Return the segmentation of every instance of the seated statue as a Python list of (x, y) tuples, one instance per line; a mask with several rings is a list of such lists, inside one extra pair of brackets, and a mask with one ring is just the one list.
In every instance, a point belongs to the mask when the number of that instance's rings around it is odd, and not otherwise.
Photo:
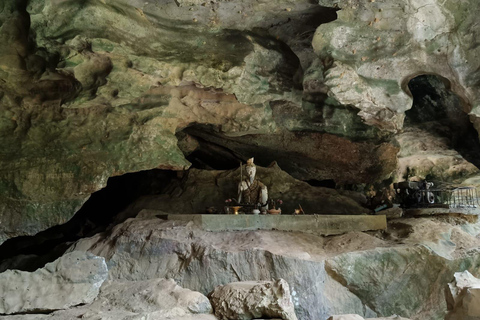
[(247, 161), (246, 168), (246, 175), (243, 179), (238, 186), (238, 202), (240, 203), (258, 205), (261, 209), (262, 214), (267, 212), (268, 206), (267, 202), (268, 198), (268, 194), (267, 187), (262, 183), (255, 178), (256, 172), (256, 167), (253, 161), (253, 157)]

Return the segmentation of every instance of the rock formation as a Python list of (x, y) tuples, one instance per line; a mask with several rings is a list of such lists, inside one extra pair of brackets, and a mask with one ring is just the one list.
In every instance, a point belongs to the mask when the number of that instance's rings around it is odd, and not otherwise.
[(108, 281), (104, 283), (97, 298), (91, 303), (66, 310), (57, 311), (47, 315), (36, 314), (31, 317), (27, 315), (7, 316), (4, 320), (23, 320), (48, 318), (54, 320), (66, 320), (79, 318), (91, 320), (100, 318), (106, 320), (149, 319), (190, 320), (216, 320), (212, 313), (212, 308), (208, 298), (197, 292), (179, 287), (173, 280), (159, 279), (152, 279), (147, 281)]
[[(449, 180), (467, 179), (478, 174), (477, 169), (448, 146), (424, 152), (424, 161), (408, 159), (413, 151), (404, 142), (408, 135), (399, 138), (403, 161), (397, 169), (398, 144), (390, 138), (402, 129), (406, 111), (413, 105), (408, 82), (420, 74), (435, 74), (447, 84), (443, 88), (456, 94), (463, 113), (476, 125), (478, 50), (473, 36), (477, 31), (475, 6), (468, 2), (428, 0), (420, 5), (411, 1), (379, 1), (323, 0), (318, 4), (307, 1), (280, 0), (261, 4), (254, 1), (173, 1), (158, 3), (118, 0), (86, 2), (43, 0), (5, 0), (0, 7), (0, 38), (4, 44), (0, 52), (0, 140), (2, 147), (0, 179), (0, 218), (0, 241), (19, 235), (29, 235), (69, 220), (92, 193), (104, 187), (109, 177), (154, 168), (180, 171), (213, 155), (229, 164), (253, 156), (264, 166), (275, 160), (291, 175), (302, 180), (333, 180), (340, 185), (388, 184), (397, 170), (399, 176), (412, 169), (420, 176), (435, 173), (437, 177)], [(192, 143), (185, 149), (185, 139)]]
[(207, 294), (217, 286), (232, 282), (245, 281), (269, 281), (279, 278), (285, 279), (290, 286), (296, 315), (300, 319), (325, 319), (336, 314), (358, 314), (367, 318), (396, 314), (413, 319), (442, 319), (446, 310), (443, 288), (450, 281), (454, 272), (467, 269), (474, 272), (479, 264), (478, 248), (478, 224), (470, 225), (460, 219), (453, 218), (451, 222), (427, 218), (392, 220), (386, 233), (374, 236), (359, 232), (333, 237), (323, 237), (299, 233), (270, 231), (205, 232), (185, 222), (144, 219), (130, 219), (114, 228), (111, 232), (80, 241), (71, 250), (83, 250), (105, 257), (111, 267), (108, 274), (111, 279), (124, 279), (135, 281), (156, 278), (174, 278), (181, 286)]
[[(382, 133), (363, 124), (349, 107), (327, 99), (317, 73), (318, 62), (310, 42), (317, 25), (336, 19), (335, 11), (307, 1), (283, 1), (266, 4), (218, 1), (203, 4), (195, 1), (173, 1), (166, 3), (141, 3), (120, 0), (79, 4), (74, 1), (25, 1), (7, 0), (1, 4), (1, 38), (5, 44), (0, 53), (0, 141), (2, 145), (1, 170), (0, 241), (19, 235), (29, 235), (69, 220), (92, 193), (104, 187), (108, 178), (125, 173), (155, 168), (182, 170), (191, 165), (176, 142), (179, 134), (188, 129), (202, 142), (201, 152), (214, 147), (230, 154), (256, 156), (264, 166), (275, 160), (298, 179), (334, 179), (344, 183), (378, 182), (388, 178), (395, 168), (397, 148), (385, 141)], [(244, 142), (254, 142), (245, 149)], [(62, 22), (55, 18), (62, 13)]]
[[(478, 277), (478, 222), (451, 215), (431, 218), (405, 219), (393, 212), (386, 232), (368, 233), (357, 232), (328, 238), (305, 234), (265, 231), (207, 233), (185, 222), (162, 221), (152, 216), (133, 217), (143, 208), (175, 213), (200, 213), (208, 206), (220, 212), (225, 200), (235, 196), (239, 163), (253, 156), (262, 168), (275, 161), (278, 165), (258, 171), (262, 182), (268, 185), (272, 196), (284, 200), (288, 214), (300, 202), (307, 213), (365, 214), (367, 192), (389, 187), (392, 182), (409, 178), (432, 179), (447, 183), (480, 185), (480, 108), (479, 6), (475, 0), (271, 0), (179, 0), (151, 1), (129, 0), (1, 0), (0, 5), (0, 261), (1, 270), (28, 262), (32, 270), (62, 254), (75, 240), (74, 248), (106, 258), (112, 283), (105, 287), (106, 305), (122, 300), (122, 315), (101, 308), (55, 311), (57, 319), (77, 317), (94, 318), (99, 311), (107, 318), (156, 316), (195, 317), (188, 306), (195, 305), (204, 311), (198, 318), (212, 319), (203, 296), (194, 295), (201, 303), (183, 304), (178, 299), (166, 313), (154, 315), (158, 300), (145, 282), (130, 284), (137, 294), (146, 286), (151, 301), (136, 309), (116, 294), (130, 288), (116, 281), (145, 281), (169, 277), (185, 288), (207, 294), (218, 285), (240, 281), (270, 281), (281, 277), (290, 284), (296, 313), (300, 319), (326, 319), (332, 315), (355, 314), (367, 318), (396, 314), (411, 319), (442, 319), (446, 308), (441, 292), (455, 272), (468, 270)], [(0, 288), (21, 283), (33, 293), (19, 291), (0, 305), (4, 313), (49, 311), (92, 300), (96, 294), (94, 289), (86, 300), (65, 301), (37, 293), (58, 282), (42, 285), (41, 274), (55, 279), (54, 264), (30, 274), (13, 271), (1, 274)], [(107, 183), (134, 173), (143, 179), (151, 169), (164, 170), (152, 179), (157, 186), (144, 193), (131, 190), (137, 185), (119, 185), (110, 200), (99, 206), (93, 200)], [(107, 276), (101, 259), (87, 256), (97, 273)], [(172, 282), (159, 280), (158, 285), (179, 292)]]
[(275, 281), (249, 281), (230, 283), (226, 285), (216, 287), (209, 296), (215, 311), (215, 315), (220, 319), (240, 319), (244, 320), (266, 318), (277, 318), (287, 320), (297, 320), (290, 294), (288, 283), (284, 279), (279, 279)]
[(33, 312), (40, 313), (63, 309), (82, 304), (91, 303), (98, 295), (100, 286), (107, 279), (108, 271), (104, 259), (88, 253), (74, 251), (47, 265), (43, 268), (31, 273), (19, 271), (7, 271), (0, 274), (0, 314), (26, 313)]
[(444, 320), (471, 320), (480, 318), (480, 309), (479, 305), (480, 293), (480, 280), (467, 271), (461, 272), (455, 273), (455, 280), (451, 283), (449, 283), (445, 291), (445, 294), (447, 302), (447, 306), (449, 311)]
[(475, 118), (480, 95), (476, 83), (480, 52), (473, 35), (479, 31), (474, 19), (478, 12), (472, 6), (473, 2), (441, 1), (433, 0), (421, 1), (387, 1), (322, 0), (319, 4), (340, 9), (337, 21), (320, 26), (317, 30), (313, 42), (314, 49), (324, 60), (333, 58), (333, 62), (324, 66), (325, 83), (329, 88), (329, 94), (344, 104), (355, 105), (360, 111), (359, 115), (368, 123), (392, 131), (400, 130), (403, 125), (404, 113), (412, 104), (407, 85), (410, 80), (420, 74), (434, 74), (440, 76), (448, 82), (452, 89), (462, 100), (465, 106), (465, 112), (470, 113)]

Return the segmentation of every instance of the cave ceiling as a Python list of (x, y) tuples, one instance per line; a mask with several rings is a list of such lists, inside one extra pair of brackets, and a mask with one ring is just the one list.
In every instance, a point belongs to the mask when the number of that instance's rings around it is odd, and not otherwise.
[[(255, 154), (264, 166), (274, 159), (295, 178), (303, 180), (333, 180), (342, 184), (372, 184), (393, 179), (398, 168), (397, 156), (404, 140), (394, 138), (403, 128), (406, 111), (413, 106), (408, 82), (420, 74), (438, 75), (459, 99), (459, 105), (475, 126), (480, 126), (478, 119), (479, 90), (478, 7), (475, 1), (399, 0), (392, 1), (354, 0), (201, 1), (197, 0), (5, 0), (0, 3), (0, 219), (0, 241), (16, 235), (30, 234), (68, 220), (94, 192), (104, 187), (109, 177), (149, 169), (184, 170), (191, 167), (186, 155), (199, 146), (207, 145), (210, 150), (225, 150), (238, 161)], [(455, 177), (467, 178), (478, 174), (476, 167), (469, 167), (463, 172), (455, 172)], [(197, 141), (190, 151), (184, 141)]]

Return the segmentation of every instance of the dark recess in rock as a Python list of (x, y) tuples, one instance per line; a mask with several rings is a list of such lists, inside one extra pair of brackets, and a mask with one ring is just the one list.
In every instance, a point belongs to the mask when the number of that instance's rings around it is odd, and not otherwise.
[(318, 180), (313, 179), (305, 181), (312, 186), (323, 187), (335, 189), (336, 185), (335, 181), (332, 179), (322, 180)]
[(62, 255), (72, 242), (84, 237), (88, 237), (104, 231), (115, 224), (122, 222), (115, 219), (118, 214), (140, 196), (162, 193), (172, 179), (176, 176), (176, 172), (154, 169), (110, 178), (105, 188), (93, 193), (80, 210), (65, 224), (52, 227), (33, 236), (24, 236), (8, 239), (0, 247), (0, 272), (10, 269), (17, 269), (27, 271), (33, 271), (56, 259)]
[(246, 161), (249, 157), (254, 157), (257, 164), (266, 167), (274, 161), (278, 163), (280, 167), (295, 178), (303, 181), (312, 180), (333, 180), (340, 185), (370, 183), (387, 179), (394, 168), (398, 149), (389, 143), (385, 143), (378, 145), (366, 142), (357, 143), (334, 135), (308, 131), (302, 132), (292, 132), (283, 130), (273, 135), (261, 134), (255, 134), (240, 136), (228, 136), (213, 127), (197, 126), (190, 126), (182, 131), (198, 140), (206, 141), (211, 145), (219, 146), (224, 150), (229, 150), (237, 158)]
[(459, 97), (450, 91), (449, 84), (444, 82), (440, 77), (433, 75), (421, 75), (411, 80), (408, 85), (414, 99), (412, 108), (406, 112), (405, 127), (411, 126), (421, 128), (450, 141), (451, 147), (461, 154), (465, 159), (480, 169), (480, 143), (478, 133), (471, 122), (467, 113), (462, 108), (462, 103)]
[[(192, 168), (211, 170), (228, 170), (237, 168), (241, 161), (245, 162), (247, 158), (228, 149), (220, 145), (208, 141), (200, 137), (194, 137), (188, 134), (184, 130), (176, 134), (177, 138), (179, 141), (179, 147), (185, 155), (186, 159), (192, 163)], [(194, 146), (188, 146), (188, 140), (193, 140)], [(199, 126), (197, 127), (205, 128), (205, 126)]]

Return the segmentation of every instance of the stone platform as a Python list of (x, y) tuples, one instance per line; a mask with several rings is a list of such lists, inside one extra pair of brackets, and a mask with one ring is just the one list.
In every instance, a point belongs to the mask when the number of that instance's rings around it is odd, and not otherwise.
[(282, 215), (253, 215), (241, 214), (237, 215), (215, 214), (175, 214), (161, 215), (160, 213), (159, 218), (170, 220), (192, 221), (199, 227), (207, 231), (228, 231), (251, 230), (273, 230), (292, 231), (310, 233), (320, 235), (335, 235), (355, 231), (383, 230), (387, 228), (386, 215)]

